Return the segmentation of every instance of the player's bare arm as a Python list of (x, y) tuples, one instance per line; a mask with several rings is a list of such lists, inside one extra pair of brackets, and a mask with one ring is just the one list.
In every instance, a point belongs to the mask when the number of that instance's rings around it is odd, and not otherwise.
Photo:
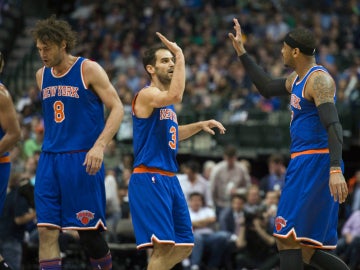
[(315, 72), (311, 77), (308, 84), (305, 89), (305, 93), (308, 92), (309, 97), (313, 100), (317, 107), (321, 121), (327, 130), (328, 136), (330, 156), (330, 173), (329, 186), (331, 194), (335, 201), (339, 201), (339, 203), (343, 203), (348, 195), (348, 189), (340, 166), (342, 151), (342, 144), (343, 140), (342, 135), (342, 129), (334, 102), (335, 88), (335, 84), (332, 78), (327, 74), (323, 72)]
[(327, 74), (321, 71), (317, 71), (311, 76), (308, 84), (305, 89), (305, 94), (307, 99), (314, 101), (315, 105), (318, 106), (323, 103), (329, 102), (334, 103), (335, 87), (335, 83), (333, 79)]
[(186, 139), (194, 135), (203, 130), (204, 131), (212, 135), (215, 135), (215, 131), (213, 130), (214, 128), (219, 130), (220, 134), (224, 134), (226, 130), (224, 126), (218, 121), (212, 119), (205, 121), (201, 121), (185, 125), (179, 125), (178, 129), (179, 137), (179, 141), (185, 140)]
[(4, 85), (0, 84), (0, 125), (5, 132), (4, 137), (0, 141), (0, 155), (10, 150), (17, 143), (21, 136), (20, 126), (17, 117), (16, 113), (11, 96), (7, 90)]
[[(135, 107), (135, 113), (137, 117), (145, 118), (151, 115), (154, 108), (158, 108), (181, 102), (185, 88), (185, 62), (183, 53), (181, 48), (174, 42), (169, 41), (165, 36), (157, 32), (156, 34), (168, 49), (169, 50), (159, 50), (156, 55), (156, 61), (155, 66), (149, 65), (146, 66), (146, 70), (151, 76), (152, 82), (150, 86), (141, 90), (136, 98)], [(161, 70), (164, 76), (168, 75), (171, 80), (170, 85), (162, 84), (157, 77), (156, 69)]]
[(103, 159), (103, 152), (105, 147), (114, 136), (119, 129), (124, 114), (123, 105), (115, 89), (111, 83), (105, 71), (98, 63), (88, 60), (90, 61), (85, 61), (83, 69), (85, 84), (95, 92), (100, 98), (109, 112), (103, 132), (99, 136), (94, 145), (87, 154), (84, 163), (87, 168), (87, 172), (90, 174), (95, 174), (101, 167)]
[(39, 91), (41, 91), (42, 87), (41, 82), (42, 84), (43, 68), (41, 68), (37, 70), (36, 75), (36, 81)]
[(297, 76), (296, 72), (293, 72), (287, 77), (285, 85), (286, 89), (289, 93), (291, 92), (292, 86)]

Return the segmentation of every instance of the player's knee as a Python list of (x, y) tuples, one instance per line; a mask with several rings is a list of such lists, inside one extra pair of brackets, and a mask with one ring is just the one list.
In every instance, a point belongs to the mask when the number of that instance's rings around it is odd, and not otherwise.
[(100, 231), (96, 230), (88, 230), (84, 231), (79, 231), (80, 242), (83, 246), (90, 257), (94, 259), (97, 259), (105, 257), (108, 254), (109, 250), (107, 243), (103, 237)]

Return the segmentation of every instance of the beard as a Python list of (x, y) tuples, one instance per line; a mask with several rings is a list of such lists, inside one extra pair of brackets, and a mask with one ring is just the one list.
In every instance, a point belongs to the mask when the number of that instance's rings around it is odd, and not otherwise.
[(158, 72), (158, 70), (156, 70), (157, 72), (156, 73), (158, 78), (161, 83), (161, 84), (166, 85), (170, 85), (172, 77), (172, 76), (169, 75), (169, 73), (164, 73)]

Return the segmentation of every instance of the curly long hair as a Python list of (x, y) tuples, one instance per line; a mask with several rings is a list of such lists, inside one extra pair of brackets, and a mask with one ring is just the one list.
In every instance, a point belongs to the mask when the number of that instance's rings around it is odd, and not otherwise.
[(53, 15), (46, 19), (38, 21), (35, 26), (31, 33), (35, 41), (40, 41), (46, 44), (50, 43), (54, 43), (59, 46), (60, 46), (63, 41), (67, 42), (66, 43), (66, 47), (65, 49), (68, 54), (76, 46), (77, 38), (77, 34), (72, 29), (72, 28), (68, 22), (64, 20), (57, 19), (55, 15)]

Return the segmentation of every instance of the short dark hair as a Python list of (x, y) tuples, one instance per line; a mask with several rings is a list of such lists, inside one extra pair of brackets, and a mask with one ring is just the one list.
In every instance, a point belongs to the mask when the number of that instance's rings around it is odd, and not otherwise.
[(58, 19), (57, 20), (55, 15), (43, 20), (39, 20), (36, 24), (35, 27), (31, 32), (32, 35), (35, 41), (39, 40), (44, 43), (54, 43), (59, 46), (60, 46), (63, 41), (67, 42), (66, 43), (66, 52), (70, 52), (76, 46), (77, 36), (76, 32), (73, 31), (70, 25), (67, 21)]
[(202, 193), (196, 191), (191, 193), (188, 195), (188, 198), (189, 200), (193, 198), (194, 197), (200, 197), (202, 202), (203, 206), (206, 206), (206, 204), (204, 196)]
[(144, 68), (147, 73), (146, 66), (149, 65), (155, 66), (156, 60), (156, 52), (163, 49), (165, 50), (169, 50), (168, 49), (165, 45), (161, 44), (158, 44), (151, 47), (144, 52), (143, 55), (142, 59)]
[(284, 159), (283, 155), (279, 154), (275, 153), (277, 154), (274, 154), (270, 155), (268, 159), (268, 163), (272, 162), (278, 164), (284, 164)]
[(310, 30), (306, 28), (302, 27), (299, 27), (292, 30), (288, 33), (289, 36), (298, 43), (306, 47), (311, 48), (316, 48), (316, 40), (313, 32)]
[(224, 155), (231, 158), (234, 157), (238, 156), (237, 155), (237, 148), (233, 145), (227, 145), (224, 150)]
[(198, 162), (195, 160), (190, 160), (184, 165), (188, 168), (195, 173), (199, 173), (200, 171), (200, 166), (199, 162)]
[(246, 199), (246, 198), (245, 194), (237, 193), (235, 193), (231, 195), (231, 201), (232, 201), (237, 198), (238, 199), (242, 200), (244, 202), (248, 201)]

